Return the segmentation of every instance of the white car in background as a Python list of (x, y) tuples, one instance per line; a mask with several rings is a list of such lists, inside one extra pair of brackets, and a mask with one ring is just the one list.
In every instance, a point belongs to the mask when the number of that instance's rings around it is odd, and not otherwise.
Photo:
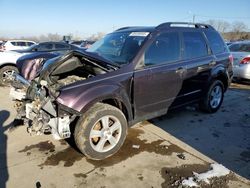
[(9, 85), (12, 79), (12, 75), (16, 72), (18, 72), (17, 68), (16, 67), (16, 63), (17, 59), (23, 55), (25, 54), (9, 51), (5, 51), (7, 52), (0, 52), (0, 85)]
[(229, 44), (229, 49), (231, 52), (233, 56), (234, 60), (233, 73), (234, 71), (234, 79), (239, 80), (241, 79), (250, 80), (250, 41), (238, 41), (240, 42), (235, 42), (230, 45)]
[(5, 42), (2, 46), (2, 50), (5, 51), (16, 50), (20, 50), (25, 49), (37, 43), (33, 41), (23, 40), (9, 40)]

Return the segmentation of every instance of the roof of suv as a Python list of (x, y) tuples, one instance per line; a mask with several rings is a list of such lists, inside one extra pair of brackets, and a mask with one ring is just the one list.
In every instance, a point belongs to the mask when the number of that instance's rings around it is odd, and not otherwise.
[(178, 28), (190, 28), (211, 29), (215, 30), (214, 29), (211, 25), (205, 24), (196, 23), (182, 22), (165, 22), (167, 23), (163, 23), (157, 26), (139, 26), (125, 27), (117, 29), (115, 32), (151, 32), (155, 30), (156, 29), (161, 30), (161, 29)]

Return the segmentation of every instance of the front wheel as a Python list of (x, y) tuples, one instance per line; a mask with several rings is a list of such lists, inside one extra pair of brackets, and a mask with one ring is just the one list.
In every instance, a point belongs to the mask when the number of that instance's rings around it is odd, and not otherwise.
[(200, 103), (200, 108), (201, 110), (209, 113), (213, 113), (217, 111), (220, 107), (223, 101), (224, 95), (224, 87), (223, 83), (219, 80), (217, 80), (213, 82), (208, 89), (206, 94), (202, 101)]
[(0, 85), (8, 86), (11, 85), (11, 84), (13, 80), (13, 75), (14, 73), (18, 73), (18, 69), (14, 66), (8, 65), (9, 66), (5, 66), (0, 69)]
[(124, 142), (127, 134), (127, 122), (125, 117), (123, 113), (117, 108), (110, 105), (101, 103), (97, 103), (89, 110), (79, 119), (75, 128), (74, 135), (75, 141), (77, 146), (82, 153), (86, 156), (91, 159), (97, 160), (101, 160), (106, 158), (116, 153), (120, 148)]

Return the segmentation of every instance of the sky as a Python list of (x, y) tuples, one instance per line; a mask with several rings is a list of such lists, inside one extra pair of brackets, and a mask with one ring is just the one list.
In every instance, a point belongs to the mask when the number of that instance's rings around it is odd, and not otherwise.
[(62, 0), (0, 0), (1, 17), (0, 20), (0, 37), (9, 37), (16, 38), (24, 36), (38, 36), (42, 34), (55, 33), (62, 35), (72, 34), (79, 37), (87, 37), (98, 32), (103, 32), (107, 33), (111, 32), (115, 29), (126, 26), (155, 26), (161, 23), (171, 21), (178, 21), (191, 22), (195, 15), (195, 22), (203, 22), (212, 19), (218, 19), (230, 22), (239, 21), (243, 21), (248, 27), (250, 31), (250, 0), (121, 0)]

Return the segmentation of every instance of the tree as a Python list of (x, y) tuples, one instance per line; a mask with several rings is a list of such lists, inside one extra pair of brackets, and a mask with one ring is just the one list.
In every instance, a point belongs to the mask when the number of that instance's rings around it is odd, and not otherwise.
[(207, 23), (215, 28), (215, 29), (221, 33), (224, 33), (229, 31), (231, 27), (230, 28), (230, 23), (226, 21), (220, 20), (209, 20), (205, 23)]
[(105, 33), (103, 32), (99, 32), (95, 34), (92, 34), (89, 38), (88, 36), (87, 40), (96, 41), (104, 37)]

